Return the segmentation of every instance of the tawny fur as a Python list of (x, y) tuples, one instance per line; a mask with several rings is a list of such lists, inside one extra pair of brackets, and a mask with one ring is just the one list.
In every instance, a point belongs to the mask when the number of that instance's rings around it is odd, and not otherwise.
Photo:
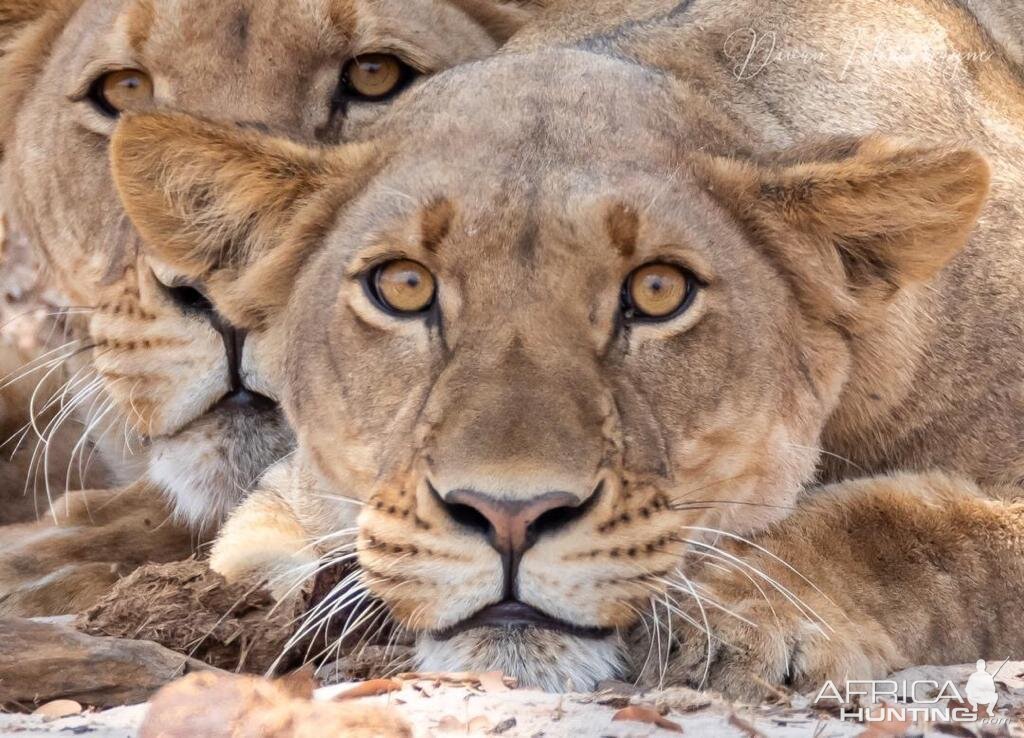
[(194, 552), (199, 540), (187, 528), (176, 522), (159, 491), (141, 482), (123, 489), (72, 492), (55, 501), (50, 512), (38, 522), (7, 526), (2, 531), (3, 545), (0, 549), (0, 615), (26, 617), (79, 613), (91, 607), (120, 578), (142, 564), (170, 562), (186, 558)]
[[(114, 139), (118, 187), (156, 255), (185, 263), (170, 245), (209, 216), (219, 227), (203, 254), (234, 246), (206, 282), (228, 317), (282, 343), (281, 393), (300, 448), (272, 490), (325, 555), (349, 555), (354, 527), (362, 576), (342, 597), (369, 590), (401, 624), (420, 635), (420, 659), (431, 659), (434, 635), (504, 597), (501, 558), (480, 533), (457, 522), (437, 499), (463, 489), (521, 501), (555, 490), (590, 504), (570, 525), (541, 535), (519, 563), (517, 597), (569, 623), (654, 634), (698, 598), (715, 633), (737, 629), (727, 610), (748, 596), (729, 537), (759, 534), (838, 605), (799, 584), (786, 612), (758, 637), (740, 629), (738, 651), (713, 647), (710, 665), (695, 656), (700, 630), (676, 627), (656, 651), (632, 643), (630, 656), (651, 654), (664, 680), (701, 683), (705, 667), (715, 686), (749, 697), (757, 684), (805, 684), (826, 674), (862, 679), (911, 662), (964, 660), (969, 648), (950, 639), (914, 637), (915, 629), (942, 619), (957, 633), (985, 623), (971, 657), (1003, 658), (1024, 648), (1020, 627), (1006, 618), (1021, 602), (1020, 507), (979, 497), (1024, 479), (1023, 289), (1024, 193), (1024, 88), (1017, 66), (960, 4), (935, 0), (808, 1), (602, 0), (559, 3), (496, 57), (439, 75), (402, 99), (376, 132), (373, 176), (354, 197), (306, 197), (281, 210), (273, 198), (250, 239), (252, 206), (201, 166), (210, 148), (235, 140), (234, 164), (261, 178), (276, 164), (266, 150), (293, 157), (300, 185), (315, 150), (293, 151), (270, 139), (261, 151), (247, 135), (150, 114), (125, 120)], [(524, 682), (551, 686), (542, 675), (576, 663), (563, 681), (578, 687), (629, 674), (629, 659), (606, 658), (617, 637), (581, 644), (568, 635), (509, 643), (481, 628), (458, 636), (465, 663), (509, 666)], [(619, 306), (623, 282), (639, 265), (666, 261), (683, 265), (700, 284), (690, 308), (664, 323), (630, 322)], [(438, 286), (436, 312), (425, 318), (396, 318), (376, 306), (361, 280), (373, 265), (390, 258), (415, 259), (431, 271)], [(848, 39), (881, 36), (927, 50), (913, 58), (851, 56)], [(908, 555), (936, 585), (894, 589), (883, 565), (861, 566), (860, 552), (898, 567)], [(243, 566), (257, 537), (250, 531), (218, 541), (219, 559)], [(854, 483), (805, 502), (817, 483), (898, 471), (922, 475)], [(322, 164), (360, 161), (366, 141), (320, 154)], [(763, 58), (766, 29), (799, 52)], [(866, 643), (841, 622), (850, 613), (870, 619)], [(735, 573), (722, 579), (698, 564), (711, 553)], [(817, 526), (833, 535), (811, 555), (803, 539)], [(185, 219), (152, 210), (160, 202), (186, 205)], [(131, 154), (134, 140), (151, 142), (143, 168)], [(791, 579), (767, 572), (769, 600)], [(848, 637), (817, 638), (814, 620)], [(886, 614), (897, 591), (910, 601)], [(213, 199), (193, 198), (198, 178)], [(754, 548), (746, 565), (766, 567)]]
[[(68, 372), (89, 388), (70, 426), (90, 425), (102, 459), (124, 484), (141, 475), (170, 499), (176, 517), (202, 533), (214, 530), (266, 467), (290, 451), (294, 439), (279, 412), (238, 413), (217, 404), (232, 387), (225, 345), (208, 316), (187, 313), (170, 299), (166, 288), (193, 273), (183, 265), (175, 272), (140, 251), (140, 240), (121, 209), (109, 168), (106, 143), (116, 123), (86, 99), (91, 84), (104, 70), (139, 68), (156, 80), (156, 106), (215, 117), (227, 124), (272, 131), (303, 143), (321, 145), (348, 139), (380, 117), (388, 102), (339, 104), (334, 98), (344, 66), (358, 54), (384, 52), (398, 55), (425, 76), (492, 51), (534, 12), (530, 5), (483, 0), (453, 2), (377, 0), (317, 0), (305, 3), (120, 0), (0, 0), (0, 191), (11, 228), (27, 238), (45, 265), (53, 288), (72, 312)], [(276, 348), (256, 335), (245, 342), (238, 370), (246, 388), (275, 398), (268, 367), (277, 363)], [(64, 550), (64, 562), (74, 567), (78, 553), (70, 536)], [(48, 555), (56, 581), (63, 575), (54, 558)]]

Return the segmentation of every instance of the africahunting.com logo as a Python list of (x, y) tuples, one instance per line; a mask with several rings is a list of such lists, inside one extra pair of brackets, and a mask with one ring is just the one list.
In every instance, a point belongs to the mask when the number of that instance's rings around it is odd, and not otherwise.
[(1005, 662), (992, 673), (988, 673), (985, 660), (979, 660), (976, 665), (977, 669), (962, 688), (949, 680), (941, 682), (929, 679), (905, 681), (887, 680), (856, 680), (839, 684), (828, 680), (813, 699), (814, 706), (839, 710), (840, 718), (870, 723), (925, 722), (980, 722), (986, 724), (1005, 724), (1008, 718), (995, 716), (994, 711), (999, 699), (995, 679)]

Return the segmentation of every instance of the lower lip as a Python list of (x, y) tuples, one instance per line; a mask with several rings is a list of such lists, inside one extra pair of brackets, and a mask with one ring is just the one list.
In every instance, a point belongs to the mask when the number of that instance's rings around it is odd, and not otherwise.
[(460, 633), (477, 628), (492, 628), (513, 630), (531, 628), (560, 632), (580, 637), (599, 639), (608, 637), (613, 629), (577, 626), (550, 617), (525, 603), (513, 601), (505, 601), (485, 608), (464, 620), (433, 634), (436, 640), (447, 640)]
[(223, 409), (231, 411), (236, 411), (260, 413), (277, 410), (277, 402), (261, 394), (242, 389), (233, 391), (220, 399), (215, 406), (215, 409)]

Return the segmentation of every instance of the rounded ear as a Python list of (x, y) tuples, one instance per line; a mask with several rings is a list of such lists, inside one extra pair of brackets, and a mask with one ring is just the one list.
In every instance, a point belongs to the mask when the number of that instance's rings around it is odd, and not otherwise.
[(480, 25), (499, 45), (504, 43), (538, 13), (550, 0), (448, 0), (452, 5), (462, 11)]
[(826, 320), (851, 319), (889, 300), (896, 291), (909, 284), (928, 281), (965, 247), (988, 195), (990, 168), (982, 155), (970, 149), (918, 146), (874, 136), (856, 140), (843, 140), (786, 152), (777, 165), (764, 165), (714, 156), (700, 157), (695, 168), (713, 196), (736, 215), (753, 239), (793, 284), (799, 300)]
[(333, 149), (317, 148), (188, 116), (186, 114), (124, 115), (113, 136), (110, 149), (112, 171), (123, 205), (150, 252), (180, 274), (204, 285), (217, 307), (229, 318), (252, 322), (283, 304), (310, 245), (314, 217), (328, 219), (342, 202), (356, 193), (374, 169), (375, 147), (369, 144), (354, 144)]
[(0, 49), (4, 49), (10, 41), (29, 25), (53, 13), (58, 13), (67, 16), (80, 4), (81, 0), (0, 0)]

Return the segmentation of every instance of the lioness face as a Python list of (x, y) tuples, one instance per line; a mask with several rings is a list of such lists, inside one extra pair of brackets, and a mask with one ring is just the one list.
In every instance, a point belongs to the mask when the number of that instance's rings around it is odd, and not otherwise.
[[(489, 26), (503, 19), (514, 25), (515, 8), (495, 9), (489, 0), (449, 3), (426, 0), (314, 0), (310, 2), (175, 0), (87, 0), (79, 5), (53, 0), (39, 4), (40, 17), (19, 28), (4, 58), (4, 161), (2, 184), (15, 222), (42, 252), (73, 314), (84, 316), (82, 333), (58, 353), (74, 356), (91, 350), (92, 365), (76, 374), (69, 391), (97, 437), (112, 447), (111, 460), (115, 465), (145, 446), (149, 475), (170, 492), (182, 514), (196, 525), (214, 524), (265, 467), (292, 448), (292, 437), (277, 408), (277, 393), (268, 379), (274, 354), (258, 336), (248, 336), (219, 317), (200, 288), (177, 270), (140, 252), (138, 236), (122, 212), (108, 167), (107, 141), (122, 113), (151, 109), (177, 109), (309, 143), (344, 140), (374, 120), (395, 96), (424, 76), (496, 49), (498, 32)], [(30, 8), (30, 4), (0, 0), (0, 25)]]
[[(173, 122), (155, 115), (125, 122), (113, 152), (130, 213), (155, 244), (161, 232), (174, 242), (198, 219), (209, 233), (202, 256), (164, 248), (165, 257), (206, 263), (214, 300), (286, 339), (285, 405), (298, 434), (305, 477), (296, 493), (311, 533), (339, 536), (357, 520), (359, 561), (366, 584), (418, 638), (419, 659), (429, 669), (500, 669), (532, 686), (585, 688), (621, 673), (620, 640), (662, 602), (677, 616), (699, 618), (700, 592), (685, 578), (690, 561), (716, 559), (715, 537), (742, 535), (784, 515), (814, 471), (820, 433), (842, 390), (850, 357), (848, 339), (908, 281), (926, 279), (963, 245), (985, 196), (988, 169), (973, 152), (909, 148), (874, 138), (787, 154), (790, 164), (757, 164), (709, 120), (707, 104), (669, 80), (631, 64), (588, 53), (554, 50), (498, 57), (437, 77), (400, 103), (376, 146), (375, 177), (354, 194), (337, 192), (338, 171), (357, 169), (366, 149), (349, 147), (321, 156), (299, 151), (284, 170), (280, 143), (250, 155), (256, 141), (205, 128), (160, 145)], [(286, 172), (290, 189), (319, 193), (292, 209), (268, 194), (259, 210), (248, 193)], [(201, 154), (226, 149), (240, 176), (228, 181)], [(302, 274), (292, 293), (275, 286), (290, 269)], [(234, 234), (244, 246), (224, 252), (214, 235)]]
[[(323, 478), (322, 488), (366, 501), (359, 518), (359, 556), (370, 587), (405, 626), (419, 633), (421, 666), (430, 669), (501, 669), (534, 686), (585, 688), (619, 673), (618, 636), (650, 612), (652, 598), (687, 599), (683, 553), (702, 548), (717, 531), (746, 532), (780, 516), (814, 470), (817, 432), (837, 393), (844, 358), (827, 333), (809, 326), (785, 281), (692, 175), (680, 149), (680, 130), (660, 127), (669, 94), (640, 73), (615, 71), (619, 95), (582, 102), (591, 116), (584, 131), (569, 111), (585, 84), (579, 72), (551, 82), (540, 113), (535, 85), (512, 85), (523, 69), (512, 60), (448, 98), (450, 114), (433, 121), (439, 134), (410, 146), (339, 219), (307, 273), (292, 309), (289, 396), (303, 452)], [(490, 116), (474, 123), (472, 136), (450, 138), (442, 120), (471, 120), (470, 88), (506, 90)], [(601, 77), (605, 63), (588, 60), (587, 79)]]

